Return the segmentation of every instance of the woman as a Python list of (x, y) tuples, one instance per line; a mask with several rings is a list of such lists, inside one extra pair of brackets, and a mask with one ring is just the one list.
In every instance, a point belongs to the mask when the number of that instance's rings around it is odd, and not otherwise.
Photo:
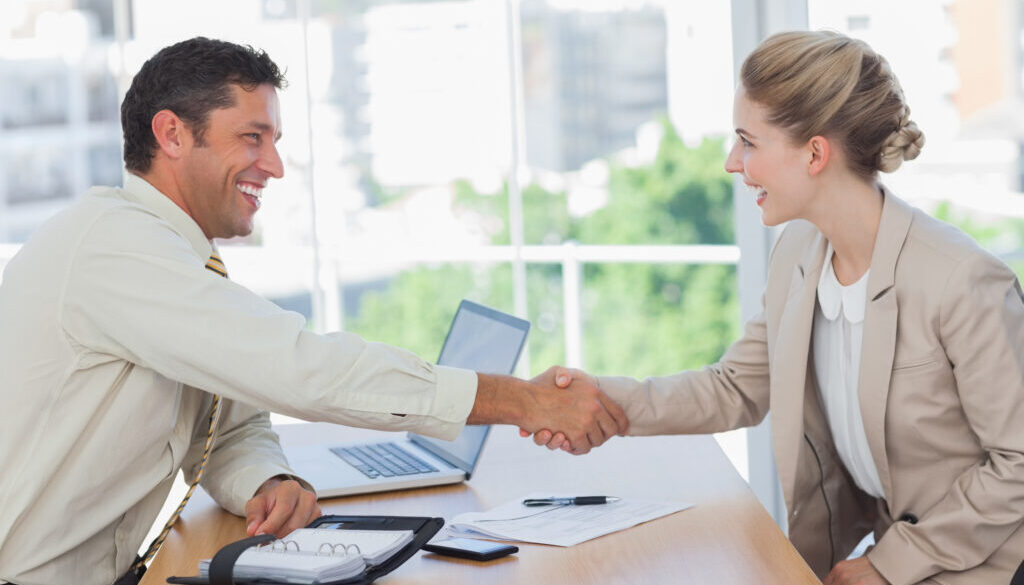
[[(757, 424), (771, 408), (774, 452), (788, 510), (790, 539), (826, 585), (844, 583), (1008, 583), (1024, 554), (1024, 304), (1014, 273), (961, 232), (907, 205), (879, 183), (876, 176), (916, 157), (924, 142), (887, 62), (862, 42), (830, 32), (792, 32), (769, 37), (743, 64), (734, 110), (737, 139), (725, 165), (753, 190), (766, 226), (789, 222), (773, 249), (763, 309), (718, 363), (701, 370), (643, 380), (601, 376), (595, 383), (626, 408), (632, 434), (708, 433)], [(863, 558), (844, 560), (872, 527), (877, 543)], [(541, 431), (534, 440), (557, 448), (563, 439)], [(562, 382), (585, 373), (561, 371)]]

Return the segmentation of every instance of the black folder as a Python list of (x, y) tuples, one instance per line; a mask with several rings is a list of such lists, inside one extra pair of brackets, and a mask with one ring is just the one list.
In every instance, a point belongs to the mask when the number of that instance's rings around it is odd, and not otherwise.
[[(443, 518), (390, 516), (352, 516), (329, 515), (318, 518), (306, 528), (314, 528), (327, 524), (340, 524), (339, 530), (413, 530), (413, 540), (381, 564), (367, 568), (362, 575), (327, 583), (323, 585), (365, 585), (394, 570), (410, 558), (440, 530), (444, 523)], [(280, 582), (267, 579), (247, 580), (233, 580), (232, 573), (235, 562), (246, 549), (274, 540), (273, 535), (261, 535), (244, 539), (227, 545), (215, 554), (211, 561), (208, 579), (201, 577), (169, 577), (167, 583), (187, 585), (272, 585)]]

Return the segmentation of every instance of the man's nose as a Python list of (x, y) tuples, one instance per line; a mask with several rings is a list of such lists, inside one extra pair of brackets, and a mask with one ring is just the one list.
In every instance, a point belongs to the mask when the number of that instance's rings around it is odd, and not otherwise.
[(271, 144), (266, 147), (261, 155), (258, 165), (260, 169), (275, 178), (282, 178), (284, 172), (283, 163), (275, 144)]

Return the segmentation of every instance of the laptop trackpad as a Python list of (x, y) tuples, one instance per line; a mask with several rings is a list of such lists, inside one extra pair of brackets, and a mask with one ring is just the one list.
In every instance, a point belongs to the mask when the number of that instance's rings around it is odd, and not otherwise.
[(309, 447), (291, 448), (287, 450), (289, 464), (298, 476), (303, 478), (319, 489), (326, 486), (349, 485), (367, 483), (372, 481), (365, 475), (336, 457), (329, 449), (323, 446), (313, 446)]

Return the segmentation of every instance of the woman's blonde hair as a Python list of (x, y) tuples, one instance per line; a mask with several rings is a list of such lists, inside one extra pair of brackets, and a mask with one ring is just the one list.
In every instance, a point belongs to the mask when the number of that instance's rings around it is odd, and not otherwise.
[(862, 176), (873, 179), (879, 171), (894, 172), (903, 161), (916, 158), (924, 144), (924, 135), (912, 120), (900, 85), (886, 60), (861, 41), (828, 31), (806, 32), (778, 33), (765, 40), (744, 62), (741, 69), (740, 80), (748, 98), (766, 108), (770, 122), (781, 127), (796, 141), (803, 142), (815, 136), (823, 136), (839, 141), (852, 171)]

